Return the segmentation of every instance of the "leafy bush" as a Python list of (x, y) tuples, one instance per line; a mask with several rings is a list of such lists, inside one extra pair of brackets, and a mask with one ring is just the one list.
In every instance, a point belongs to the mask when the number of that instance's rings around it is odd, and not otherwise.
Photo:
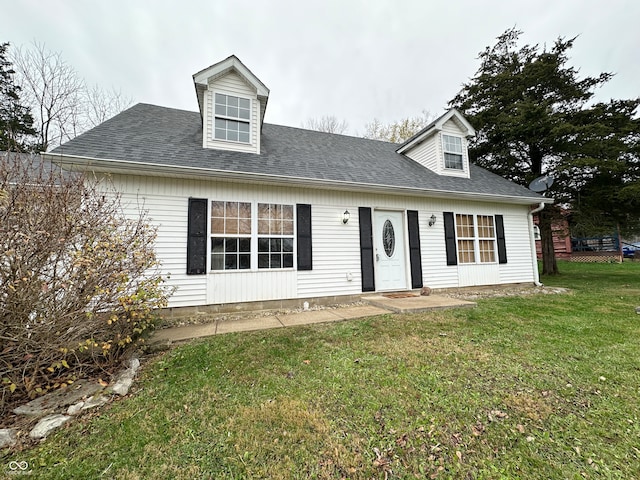
[(112, 368), (139, 343), (154, 325), (157, 310), (165, 305), (169, 293), (159, 272), (154, 247), (156, 233), (143, 210), (135, 217), (126, 216), (121, 206), (120, 196), (104, 182), (61, 171), (35, 157), (11, 154), (0, 161), (0, 241), (3, 253), (0, 259), (0, 414), (18, 399), (33, 398), (55, 388), (64, 388), (82, 376)]

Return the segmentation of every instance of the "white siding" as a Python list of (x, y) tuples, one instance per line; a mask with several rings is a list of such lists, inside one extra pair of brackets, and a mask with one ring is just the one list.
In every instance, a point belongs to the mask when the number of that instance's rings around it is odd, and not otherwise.
[(438, 160), (438, 149), (436, 143), (437, 136), (433, 135), (406, 153), (407, 156), (427, 168), (435, 172), (441, 170)]
[(258, 270), (256, 271), (233, 271), (210, 273), (206, 275), (208, 289), (207, 294), (206, 304), (220, 304), (297, 298), (296, 286), (297, 272), (290, 270)]
[[(429, 211), (419, 212), (419, 219), (421, 242), (423, 277), (424, 285), (434, 288), (441, 288), (512, 283), (525, 283), (534, 281), (532, 257), (528, 234), (528, 206), (523, 206), (463, 201), (453, 202), (433, 202), (437, 219), (434, 226), (428, 227)], [(479, 264), (450, 266), (446, 266), (446, 250), (444, 242), (444, 224), (442, 216), (443, 211), (466, 214), (483, 215), (503, 214), (507, 254), (507, 264)]]
[[(469, 178), (468, 142), (464, 135), (463, 131), (453, 118), (443, 124), (442, 130), (435, 133), (421, 143), (405, 153), (405, 155), (429, 169), (441, 175)], [(443, 134), (461, 137), (462, 143), (463, 170), (445, 169), (444, 164), (444, 154), (442, 146), (442, 136)]]
[[(298, 296), (302, 298), (306, 297), (357, 294), (362, 292), (361, 282), (358, 205), (338, 206), (312, 205), (312, 233), (313, 269), (309, 271), (300, 271), (298, 275)], [(350, 213), (350, 220), (346, 225), (342, 223), (342, 215), (346, 208)]]
[[(259, 153), (260, 149), (260, 145), (259, 124), (260, 120), (259, 110), (259, 102), (255, 91), (244, 82), (240, 76), (232, 72), (224, 75), (211, 81), (204, 96), (205, 100), (204, 117), (203, 148), (210, 148), (255, 153)], [(214, 100), (216, 92), (236, 96), (243, 97), (251, 99), (250, 140), (250, 144), (234, 142), (227, 142), (215, 140), (213, 135), (214, 115)]]
[[(358, 294), (361, 290), (358, 207), (418, 211), (424, 286), (440, 288), (501, 283), (534, 282), (531, 248), (528, 235), (528, 207), (491, 203), (356, 193), (243, 184), (226, 181), (209, 181), (112, 175), (114, 186), (123, 193), (122, 199), (126, 211), (133, 214), (141, 208), (146, 208), (153, 223), (158, 226), (157, 252), (169, 284), (177, 289), (170, 301), (170, 306), (177, 307), (277, 299)], [(210, 272), (204, 275), (186, 275), (187, 210), (189, 197), (204, 198), (210, 200), (243, 201), (290, 204), (303, 203), (312, 204), (313, 271), (288, 270), (221, 272)], [(508, 264), (446, 266), (443, 211), (489, 215), (502, 214), (504, 219)], [(348, 224), (342, 224), (342, 214), (347, 208), (351, 215)], [(436, 215), (436, 225), (428, 226), (429, 216)]]
[[(516, 283), (533, 280), (523, 280), (523, 278), (533, 278), (534, 273), (533, 266), (534, 259), (531, 252), (527, 216), (522, 211), (519, 212), (513, 209), (504, 215), (504, 220), (505, 238), (508, 262), (500, 266), (499, 279), (499, 283)], [(521, 207), (521, 211), (527, 208)]]

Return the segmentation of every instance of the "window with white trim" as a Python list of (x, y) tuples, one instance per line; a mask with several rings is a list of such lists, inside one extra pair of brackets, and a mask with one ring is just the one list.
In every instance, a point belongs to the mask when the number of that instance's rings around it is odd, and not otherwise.
[(271, 268), (293, 268), (293, 253), (294, 241), (293, 234), (294, 230), (293, 209), (293, 205), (266, 204), (258, 203), (258, 269)]
[(233, 141), (243, 143), (250, 143), (250, 131), (251, 99), (233, 96), (220, 93), (215, 93), (215, 101), (214, 138), (218, 140)]
[(446, 169), (462, 170), (464, 169), (463, 164), (463, 153), (462, 138), (457, 136), (448, 135), (442, 134), (442, 141), (444, 157), (444, 165)]
[(240, 202), (211, 201), (211, 270), (227, 270), (250, 269), (251, 265), (251, 232), (252, 220), (251, 203)]
[(249, 202), (237, 202), (211, 201), (211, 271), (231, 270), (266, 269), (294, 268), (294, 210), (293, 205), (253, 203)]
[(477, 263), (496, 263), (496, 234), (494, 217), (490, 215), (482, 215), (456, 214), (456, 233), (458, 252), (458, 260), (460, 264)]

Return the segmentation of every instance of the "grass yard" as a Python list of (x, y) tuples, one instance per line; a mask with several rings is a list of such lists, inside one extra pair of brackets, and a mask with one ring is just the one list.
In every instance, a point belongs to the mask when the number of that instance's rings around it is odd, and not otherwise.
[(0, 457), (0, 475), (11, 460), (28, 460), (34, 478), (68, 479), (333, 478), (573, 479), (586, 478), (627, 479), (640, 478), (640, 317), (634, 310), (640, 303), (640, 261), (621, 264), (596, 265), (560, 263), (562, 276), (543, 279), (546, 284), (572, 288), (572, 294), (480, 300), (477, 308), (415, 315), (386, 315), (348, 322), (218, 336), (192, 343), (147, 361), (133, 395), (62, 429), (34, 450)]

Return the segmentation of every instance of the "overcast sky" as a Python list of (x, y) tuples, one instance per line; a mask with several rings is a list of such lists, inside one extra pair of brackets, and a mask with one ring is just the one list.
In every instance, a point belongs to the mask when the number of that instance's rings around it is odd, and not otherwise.
[(640, 1), (636, 0), (483, 0), (373, 0), (361, 1), (339, 0), (178, 0), (0, 0), (0, 42), (10, 41), (13, 46), (24, 46), (36, 41), (61, 54), (88, 82), (116, 88), (137, 101), (194, 111), (198, 110), (192, 75), (234, 53), (271, 91), (265, 122), (299, 127), (306, 119), (333, 115), (348, 122), (351, 134), (363, 134), (365, 124), (375, 118), (387, 122), (419, 114), (424, 110), (438, 115), (478, 68), (477, 54), (495, 41), (496, 37), (513, 25), (524, 32), (523, 42), (552, 45), (557, 36), (570, 37), (580, 35), (570, 53), (572, 63), (584, 76), (610, 71), (617, 75), (596, 94), (602, 100), (640, 97)]

